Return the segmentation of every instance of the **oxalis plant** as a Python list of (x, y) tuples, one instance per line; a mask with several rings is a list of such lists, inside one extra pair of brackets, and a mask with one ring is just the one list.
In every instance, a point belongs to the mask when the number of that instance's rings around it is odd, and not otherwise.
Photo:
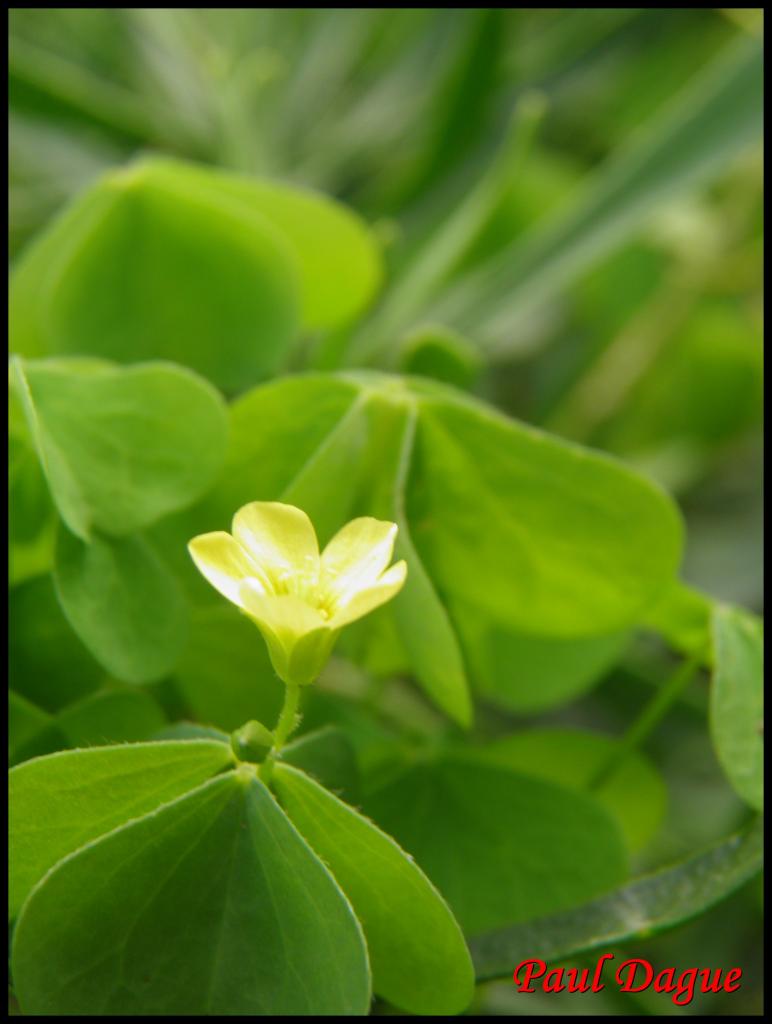
[[(485, 253), (485, 229), (501, 198), (506, 169), (533, 125), (534, 105), (515, 113), (501, 156), (375, 303), (385, 280), (378, 240), (361, 218), (321, 194), (279, 182), (149, 156), (99, 177), (42, 231), (13, 265), (9, 382), (11, 649), (10, 912), (13, 1004), (27, 1015), (271, 1015), (458, 1014), (474, 1006), (483, 982), (508, 978), (523, 958), (560, 962), (638, 941), (700, 915), (755, 876), (760, 869), (762, 625), (756, 615), (686, 585), (679, 577), (685, 529), (669, 493), (626, 462), (522, 423), (470, 393), (482, 356), (465, 332), (498, 347), (518, 318), (658, 206), (663, 189), (701, 180), (717, 164), (707, 128), (721, 125), (720, 154), (732, 153), (752, 137), (759, 58), (755, 44), (728, 56), (666, 121), (600, 174), (594, 191), (527, 243)], [(661, 774), (640, 748), (690, 694), (723, 775), (738, 829), (704, 848), (639, 860), (661, 831), (667, 795)], [(605, 678), (618, 689), (641, 683), (647, 696), (601, 734), (567, 717), (534, 724), (531, 717), (579, 703)]]
[[(273, 732), (254, 719), (227, 738), (164, 742), (54, 755), (17, 770), (14, 798), (19, 814), (15, 905), (44, 878), (45, 899), (27, 901), (16, 928), (16, 982), (22, 1001), (36, 1013), (273, 1013), (366, 1014), (374, 991), (415, 1013), (458, 1012), (469, 1003), (475, 978), (460, 926), (433, 885), (395, 841), (295, 765), (289, 737), (298, 723), (300, 692), (316, 680), (341, 629), (395, 596), (405, 581), (404, 560), (389, 568), (397, 525), (358, 517), (334, 536), (320, 556), (313, 525), (300, 509), (280, 503), (254, 502), (236, 512), (232, 535), (216, 531), (191, 540), (190, 553), (203, 575), (258, 626), (266, 641), (274, 669), (286, 688), (283, 706)], [(49, 921), (59, 913), (68, 915), (68, 936), (52, 934)], [(96, 971), (82, 968), (97, 956)]]

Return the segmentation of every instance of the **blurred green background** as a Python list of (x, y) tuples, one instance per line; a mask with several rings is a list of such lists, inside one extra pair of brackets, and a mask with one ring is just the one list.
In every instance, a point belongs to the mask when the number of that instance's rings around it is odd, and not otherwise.
[[(475, 392), (515, 417), (617, 455), (663, 483), (678, 499), (688, 526), (684, 579), (696, 588), (759, 612), (762, 608), (762, 165), (757, 123), (762, 12), (757, 9), (417, 9), (413, 10), (15, 9), (10, 12), (10, 247), (12, 260), (65, 202), (104, 172), (142, 152), (159, 152), (322, 189), (349, 204), (372, 225), (383, 248), (388, 277), (381, 298), (363, 325), (307, 341), (284, 369), (373, 365), (443, 378)], [(679, 967), (743, 965), (746, 979), (739, 994), (699, 996), (684, 1010), (654, 995), (622, 996), (610, 990), (593, 997), (517, 997), (506, 982), (481, 987), (475, 1013), (750, 1014), (761, 1013), (760, 884), (756, 881), (688, 927), (623, 952)], [(670, 798), (666, 827), (641, 866), (656, 865), (724, 835), (743, 819), (742, 807), (723, 781), (704, 726), (705, 683), (696, 681), (646, 746), (667, 782)], [(666, 659), (661, 648), (641, 643), (620, 687), (618, 671), (578, 704), (544, 716), (544, 724), (589, 725), (619, 735), (646, 701)], [(487, 725), (494, 734), (515, 728), (523, 719), (498, 708)]]

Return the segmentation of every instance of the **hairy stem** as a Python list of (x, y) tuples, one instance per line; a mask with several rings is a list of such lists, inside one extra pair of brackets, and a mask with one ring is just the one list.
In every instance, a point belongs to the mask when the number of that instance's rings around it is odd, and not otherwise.
[(297, 713), (300, 694), (300, 687), (286, 684), (284, 703), (274, 730), (274, 743), (270, 752), (261, 766), (259, 772), (260, 778), (267, 784), (272, 776), (275, 760), (277, 755), (298, 723), (298, 717)]

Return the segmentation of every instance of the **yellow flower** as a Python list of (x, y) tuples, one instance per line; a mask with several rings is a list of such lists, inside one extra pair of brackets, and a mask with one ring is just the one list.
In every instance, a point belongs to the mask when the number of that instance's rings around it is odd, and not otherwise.
[(272, 502), (253, 502), (242, 507), (233, 517), (232, 534), (221, 531), (196, 536), (187, 546), (198, 569), (215, 588), (255, 621), (266, 641), (274, 668), (285, 684), (304, 685), (313, 682), (326, 662), (341, 628), (378, 607), (396, 594), (404, 583), (407, 567), (403, 560), (389, 567), (398, 525), (368, 517), (353, 519), (334, 536), (320, 555), (314, 528), (305, 512), (293, 506)]

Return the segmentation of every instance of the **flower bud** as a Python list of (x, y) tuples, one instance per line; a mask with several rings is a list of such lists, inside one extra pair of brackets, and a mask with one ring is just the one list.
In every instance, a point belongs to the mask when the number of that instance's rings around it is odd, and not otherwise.
[(273, 733), (258, 721), (252, 720), (233, 732), (231, 736), (231, 746), (234, 753), (239, 760), (258, 764), (262, 762), (273, 747), (274, 741)]

